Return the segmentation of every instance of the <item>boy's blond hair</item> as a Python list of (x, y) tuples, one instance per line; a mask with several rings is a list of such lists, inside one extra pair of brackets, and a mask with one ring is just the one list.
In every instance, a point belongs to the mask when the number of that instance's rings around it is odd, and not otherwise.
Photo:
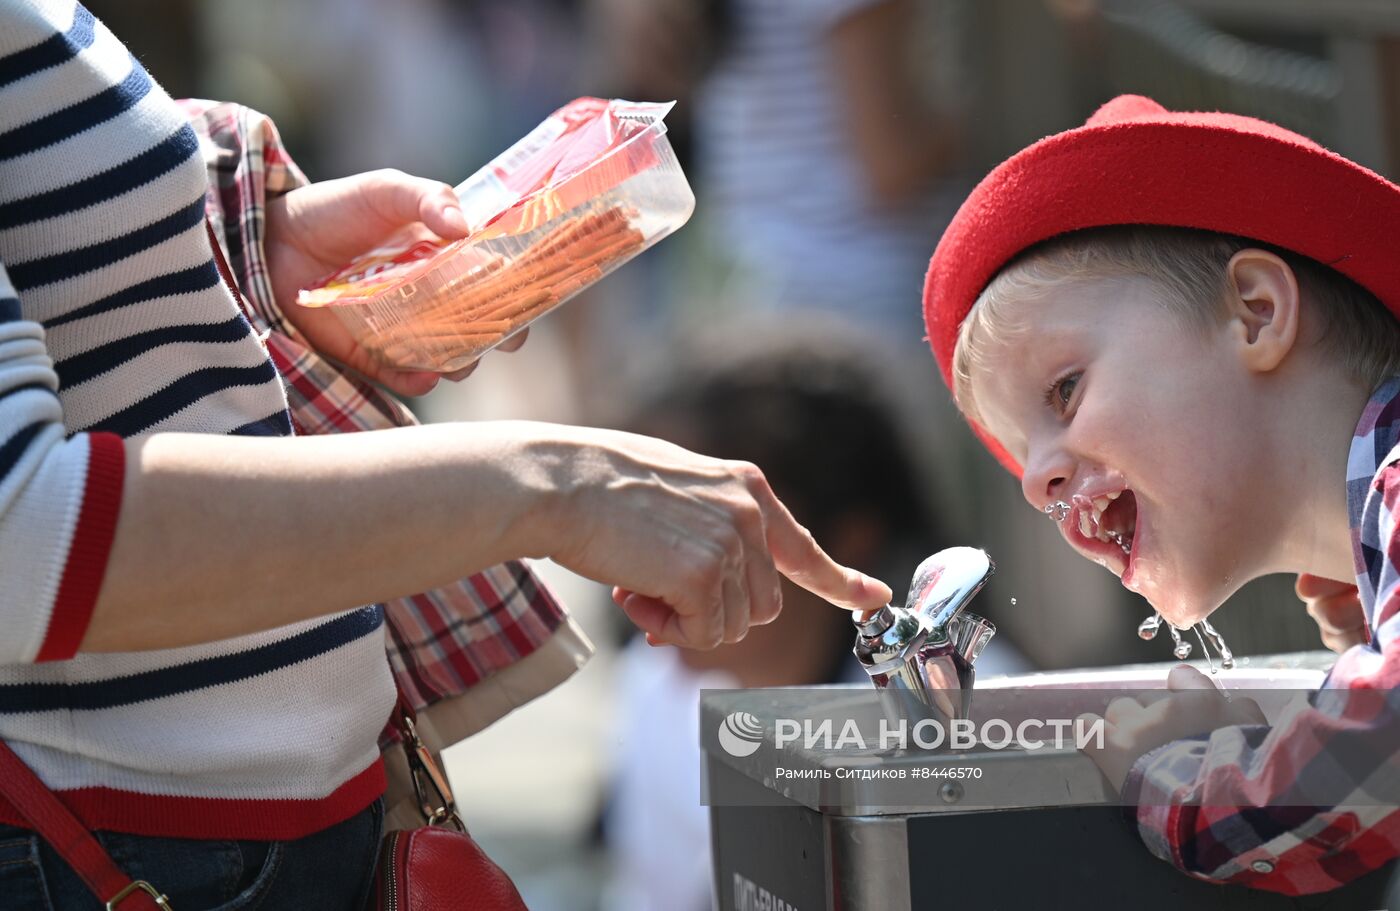
[(1156, 300), (1191, 326), (1205, 328), (1219, 323), (1225, 314), (1226, 267), (1232, 255), (1245, 248), (1259, 248), (1279, 255), (1295, 271), (1301, 295), (1315, 305), (1309, 310), (1322, 321), (1321, 347), (1348, 375), (1372, 388), (1400, 371), (1400, 322), (1371, 294), (1344, 275), (1309, 258), (1241, 237), (1191, 229), (1151, 226), (1116, 226), (1078, 231), (1053, 238), (1027, 250), (1001, 270), (982, 293), (960, 326), (953, 362), (954, 396), (964, 413), (979, 420), (970, 379), (973, 368), (986, 360), (986, 341), (1014, 337), (1020, 326), (1014, 308), (1043, 299), (1053, 289), (1079, 280), (1137, 276), (1149, 279), (1157, 287)]

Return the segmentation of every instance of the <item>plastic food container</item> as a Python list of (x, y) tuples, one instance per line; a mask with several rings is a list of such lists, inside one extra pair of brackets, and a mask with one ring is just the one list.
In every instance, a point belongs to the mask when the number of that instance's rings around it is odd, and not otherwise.
[(682, 226), (694, 209), (694, 196), (665, 135), (664, 116), (673, 105), (581, 98), (560, 109), (542, 124), (455, 189), (472, 230), (467, 238), (452, 242), (403, 232), (297, 297), (301, 305), (332, 308), (363, 347), (394, 367), (448, 372), (463, 367)]

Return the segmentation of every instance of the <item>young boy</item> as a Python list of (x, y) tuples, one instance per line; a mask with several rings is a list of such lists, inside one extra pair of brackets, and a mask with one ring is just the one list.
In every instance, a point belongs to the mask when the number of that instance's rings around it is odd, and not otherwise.
[(1258, 120), (1230, 115), (1169, 112), (1147, 98), (1125, 96), (1110, 102), (1081, 127), (1039, 142), (995, 168), (962, 207), (933, 256), (923, 295), (929, 340), (962, 412), (998, 458), (1019, 478), (1031, 506), (1055, 514), (1062, 534), (1077, 551), (1107, 567), (1179, 629), (1198, 623), (1250, 579), (1281, 571), (1340, 581), (1355, 576), (1370, 641), (1345, 650), (1325, 682), (1323, 695), (1370, 695), (1370, 700), (1320, 699), (1270, 729), (1253, 701), (1227, 697), (1197, 671), (1177, 667), (1168, 680), (1173, 696), (1146, 707), (1126, 698), (1109, 705), (1105, 747), (1090, 754), (1131, 806), (1149, 850), (1193, 876), (1292, 894), (1326, 891), (1400, 855), (1400, 412), (1400, 260), (1392, 247), (1400, 231), (1400, 187), (1294, 133)]

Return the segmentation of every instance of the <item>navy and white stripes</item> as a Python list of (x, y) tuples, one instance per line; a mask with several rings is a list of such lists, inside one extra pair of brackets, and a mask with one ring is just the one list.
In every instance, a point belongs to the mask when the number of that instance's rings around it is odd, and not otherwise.
[(53, 33), (39, 43), (23, 49), (11, 51), (0, 59), (0, 89), (52, 66), (57, 66), (75, 57), (78, 53), (92, 45), (95, 35), (95, 17), (85, 8), (79, 7), (74, 12), (70, 25), (65, 31)]
[[(284, 395), (274, 369), (233, 299), (219, 283), (203, 227), (207, 179), (197, 139), (190, 125), (129, 52), (84, 9), (70, 2), (29, 3), (5, 0), (5, 28), (0, 33), (0, 260), (8, 280), (0, 284), (0, 486), (0, 526), (12, 525), (47, 501), (61, 506), (69, 521), (48, 523), (43, 536), (30, 534), (19, 553), (0, 555), (0, 567), (26, 558), (46, 565), (43, 575), (20, 587), (10, 575), (0, 600), (0, 618), (20, 634), (0, 643), (0, 660), (27, 661), (41, 655), (53, 624), (82, 623), (91, 604), (57, 602), (67, 566), (52, 559), (70, 549), (83, 509), (79, 487), (87, 481), (82, 439), (64, 439), (85, 431), (126, 437), (159, 429), (260, 433), (290, 427)], [(105, 549), (68, 553), (68, 560), (105, 561)]]
[[(378, 608), (366, 608), (289, 628), (195, 648), (124, 655), (75, 655), (97, 597), (121, 506), (125, 437), (164, 431), (286, 436), (293, 432), (281, 378), (216, 268), (204, 225), (208, 175), (197, 135), (180, 110), (116, 38), (74, 0), (0, 0), (0, 631), (0, 732), (52, 787), (68, 790), (71, 803), (89, 825), (158, 834), (257, 837), (280, 837), (326, 824), (372, 800), (377, 780), (377, 736), (393, 698)], [(228, 801), (250, 801), (231, 817)]]

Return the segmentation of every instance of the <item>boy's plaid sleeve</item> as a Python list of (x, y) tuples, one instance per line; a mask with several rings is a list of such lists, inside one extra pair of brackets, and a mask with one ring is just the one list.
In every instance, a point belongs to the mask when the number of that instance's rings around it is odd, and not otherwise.
[(1286, 714), (1272, 727), (1227, 727), (1200, 738), (1171, 743), (1138, 759), (1125, 785), (1124, 800), (1135, 807), (1138, 829), (1151, 852), (1195, 877), (1295, 895), (1328, 891), (1400, 855), (1400, 637), (1400, 464), (1393, 463), (1376, 474), (1364, 519), (1362, 554), (1377, 585), (1369, 619), (1373, 642), (1344, 652), (1311, 704)]

